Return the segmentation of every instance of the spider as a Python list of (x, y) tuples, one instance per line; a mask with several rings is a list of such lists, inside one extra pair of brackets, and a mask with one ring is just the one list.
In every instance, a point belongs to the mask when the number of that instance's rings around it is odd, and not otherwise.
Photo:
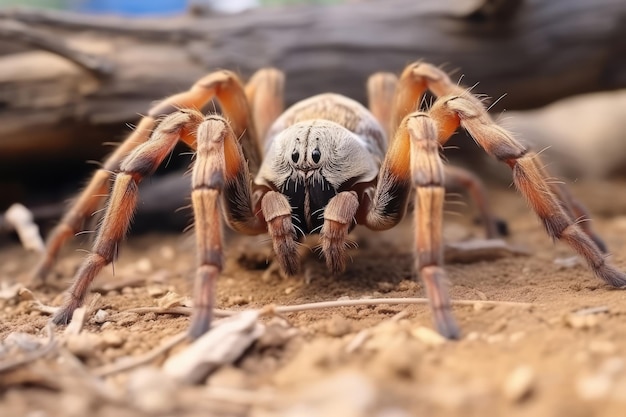
[[(626, 275), (605, 260), (606, 246), (591, 228), (585, 208), (572, 198), (564, 186), (550, 181), (538, 157), (492, 121), (479, 97), (452, 81), (445, 72), (427, 63), (417, 62), (407, 66), (399, 77), (387, 72), (371, 75), (367, 85), (369, 109), (346, 96), (328, 93), (311, 97), (283, 110), (284, 75), (276, 69), (261, 69), (244, 85), (233, 71), (214, 71), (195, 83), (188, 91), (170, 97), (153, 107), (132, 133), (93, 176), (89, 184), (48, 238), (46, 253), (35, 273), (42, 280), (52, 267), (57, 253), (66, 240), (81, 229), (84, 219), (96, 209), (102, 195), (109, 194), (109, 179), (115, 179), (93, 248), (77, 272), (65, 302), (52, 321), (60, 325), (70, 322), (73, 311), (83, 303), (91, 282), (105, 265), (111, 263), (127, 230), (138, 199), (138, 182), (153, 173), (180, 140), (196, 152), (191, 177), (197, 253), (193, 313), (188, 334), (194, 339), (209, 330), (215, 298), (215, 286), (223, 264), (221, 218), (235, 231), (250, 235), (269, 233), (278, 264), (285, 274), (296, 274), (300, 265), (298, 244), (307, 234), (318, 233), (328, 270), (337, 274), (345, 269), (347, 234), (358, 224), (377, 231), (392, 228), (402, 220), (412, 202), (414, 214), (415, 268), (423, 281), (437, 330), (448, 339), (460, 338), (460, 332), (451, 310), (442, 253), (442, 225), (445, 185), (453, 183), (465, 185), (481, 209), (488, 237), (496, 237), (498, 223), (488, 207), (481, 183), (468, 171), (443, 165), (439, 150), (459, 127), (464, 128), (487, 153), (510, 166), (516, 187), (542, 221), (549, 236), (567, 243), (586, 260), (594, 274), (613, 287), (626, 286)], [(216, 97), (223, 113), (204, 115), (197, 110)], [(418, 110), (426, 89), (438, 98), (427, 111)]]

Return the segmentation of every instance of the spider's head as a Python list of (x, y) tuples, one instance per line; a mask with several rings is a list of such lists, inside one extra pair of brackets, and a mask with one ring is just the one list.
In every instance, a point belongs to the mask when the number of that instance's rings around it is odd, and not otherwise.
[(277, 156), (294, 171), (307, 172), (314, 170), (323, 170), (337, 164), (339, 158), (343, 157), (340, 145), (346, 137), (351, 135), (350, 131), (335, 123), (323, 120), (312, 120), (298, 123), (289, 127), (278, 135), (275, 146), (280, 150)]
[(376, 176), (378, 169), (362, 139), (352, 132), (339, 124), (326, 120), (317, 119), (296, 123), (288, 127), (279, 133), (273, 138), (257, 178), (259, 183), (270, 183), (280, 190), (289, 181), (301, 182), (308, 181), (319, 184), (326, 183), (331, 185), (334, 190), (349, 180), (357, 181), (362, 180), (370, 181)]

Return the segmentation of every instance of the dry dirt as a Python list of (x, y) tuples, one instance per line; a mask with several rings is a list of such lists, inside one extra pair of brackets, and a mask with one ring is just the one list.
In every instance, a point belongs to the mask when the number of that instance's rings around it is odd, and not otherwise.
[[(141, 416), (145, 415), (310, 416), (560, 416), (626, 416), (626, 293), (608, 288), (579, 263), (563, 266), (556, 261), (572, 261), (572, 252), (564, 245), (551, 242), (519, 196), (509, 189), (494, 189), (491, 196), (497, 212), (510, 223), (509, 243), (530, 249), (531, 255), (447, 265), (453, 299), (477, 300), (476, 304), (453, 308), (464, 333), (461, 341), (441, 343), (426, 330), (432, 327), (429, 311), (424, 305), (399, 306), (389, 305), (318, 310), (262, 319), (271, 333), (247, 350), (234, 364), (221, 368), (200, 385), (189, 386), (167, 379), (159, 370), (166, 353), (142, 368), (100, 379), (92, 375), (97, 368), (128, 356), (137, 357), (186, 329), (188, 316), (128, 313), (130, 308), (158, 306), (168, 291), (189, 296), (194, 269), (193, 236), (150, 234), (131, 238), (123, 245), (114, 273), (109, 266), (94, 284), (99, 294), (92, 313), (79, 337), (45, 356), (0, 374), (0, 416)], [(314, 255), (307, 262), (308, 284), (303, 277), (284, 278), (267, 272), (265, 239), (230, 237), (225, 270), (219, 282), (218, 301), (220, 308), (241, 310), (271, 304), (284, 305), (345, 298), (423, 296), (423, 287), (412, 277), (411, 221), (388, 233), (360, 233), (355, 237), (360, 249), (351, 251), (352, 262), (342, 276), (331, 278)], [(596, 227), (614, 253), (610, 260), (626, 271), (626, 182), (577, 185), (573, 190), (594, 212)], [(28, 354), (29, 343), (44, 344), (49, 316), (35, 309), (32, 300), (0, 300), (0, 366)], [(65, 251), (48, 286), (35, 290), (27, 276), (37, 258), (13, 244), (0, 247), (0, 282), (6, 287), (19, 281), (33, 289), (33, 296), (47, 305), (59, 305), (62, 292), (84, 255), (75, 245)], [(448, 216), (444, 232), (449, 242), (481, 237), (481, 229), (464, 216)], [(532, 307), (486, 305), (479, 300), (530, 302)], [(65, 329), (59, 328), (54, 331), (60, 341)]]

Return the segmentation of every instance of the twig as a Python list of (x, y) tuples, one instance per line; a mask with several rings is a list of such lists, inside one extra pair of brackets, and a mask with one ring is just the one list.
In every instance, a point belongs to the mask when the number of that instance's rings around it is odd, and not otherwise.
[[(371, 299), (342, 300), (301, 304), (290, 306), (278, 306), (274, 307), (270, 306), (265, 307), (272, 312), (281, 313), (288, 313), (306, 311), (319, 309), (345, 307), (352, 306), (363, 306), (397, 304), (401, 305), (412, 304), (429, 304), (428, 298), (373, 298)], [(520, 307), (531, 307), (532, 303), (502, 301), (463, 300), (452, 300), (451, 305), (459, 305), (472, 306), (478, 303), (488, 305), (513, 306)]]
[(33, 26), (47, 26), (67, 30), (82, 31), (86, 30), (118, 35), (130, 35), (140, 38), (146, 38), (152, 40), (170, 40), (179, 37), (181, 41), (202, 38), (203, 30), (194, 30), (190, 27), (189, 22), (178, 19), (136, 19), (113, 16), (92, 16), (80, 13), (65, 11), (46, 10), (34, 8), (22, 7), (0, 11), (0, 18), (9, 19)]
[(108, 376), (117, 373), (132, 369), (141, 365), (151, 362), (174, 347), (175, 346), (185, 340), (188, 334), (185, 331), (174, 336), (159, 346), (144, 354), (133, 358), (126, 358), (109, 365), (102, 366), (93, 370), (93, 374), (100, 377)]
[(44, 251), (45, 247), (43, 240), (40, 234), (38, 226), (34, 223), (31, 211), (21, 204), (16, 203), (9, 207), (3, 216), (7, 226), (12, 226), (17, 233), (24, 248), (30, 250), (41, 253)]
[[(319, 302), (285, 306), (278, 306), (268, 305), (260, 309), (264, 311), (268, 314), (282, 314), (314, 310), (330, 308), (334, 308), (356, 306), (387, 305), (397, 304), (401, 305), (414, 304), (429, 304), (428, 298), (373, 298), (368, 299), (342, 300)], [(150, 307), (143, 307), (126, 310), (126, 311), (141, 314), (148, 313), (190, 315), (192, 311), (192, 307), (174, 307), (170, 308)], [(522, 302), (483, 300), (452, 300), (451, 304), (455, 305), (472, 306), (478, 303), (486, 305), (520, 307), (530, 307), (535, 304)], [(240, 313), (241, 311), (232, 310), (214, 309), (215, 316), (224, 317), (231, 316)]]
[(2, 20), (0, 23), (0, 38), (10, 39), (14, 42), (21, 42), (32, 46), (58, 55), (70, 61), (87, 70), (100, 78), (110, 76), (113, 72), (113, 63), (103, 58), (71, 48), (51, 34), (34, 29), (14, 20)]

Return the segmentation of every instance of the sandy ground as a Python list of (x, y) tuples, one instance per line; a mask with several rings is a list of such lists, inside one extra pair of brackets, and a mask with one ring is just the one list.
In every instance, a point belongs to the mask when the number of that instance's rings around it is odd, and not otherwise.
[[(101, 367), (127, 357), (137, 358), (186, 329), (189, 319), (185, 315), (127, 312), (134, 307), (157, 307), (176, 295), (189, 296), (194, 269), (193, 236), (152, 234), (130, 238), (123, 246), (114, 273), (110, 267), (99, 276), (91, 297), (92, 312), (79, 336), (68, 337), (62, 327), (54, 330), (56, 340), (64, 342), (45, 356), (0, 373), (0, 416), (141, 416), (145, 415), (308, 416), (368, 416), (395, 417), (415, 415), (444, 416), (623, 416), (626, 409), (626, 293), (608, 288), (580, 262), (571, 262), (572, 252), (564, 245), (551, 242), (519, 196), (509, 189), (494, 189), (491, 194), (496, 211), (509, 222), (511, 244), (531, 250), (530, 256), (508, 256), (497, 260), (447, 264), (453, 299), (477, 301), (472, 304), (453, 308), (464, 333), (460, 342), (442, 342), (432, 334), (430, 313), (424, 305), (387, 305), (348, 307), (295, 313), (263, 320), (267, 333), (233, 364), (221, 367), (199, 385), (188, 386), (164, 376), (160, 369), (167, 352), (137, 369), (101, 378), (94, 376)], [(350, 298), (423, 296), (423, 289), (412, 273), (411, 220), (388, 233), (357, 233), (359, 249), (351, 250), (352, 261), (343, 276), (331, 278), (314, 255), (306, 263), (306, 277), (283, 278), (267, 272), (265, 239), (229, 237), (226, 267), (218, 285), (219, 308), (239, 310), (274, 304), (283, 305)], [(35, 308), (32, 296), (46, 305), (57, 305), (83, 255), (76, 243), (65, 251), (48, 286), (37, 289), (28, 283), (28, 274), (37, 258), (15, 245), (0, 246), (0, 282), (5, 290), (15, 283), (23, 283), (34, 292), (0, 300), (0, 365), (39, 351), (47, 342), (45, 329), (49, 316)], [(594, 212), (596, 227), (614, 253), (610, 261), (626, 271), (626, 182), (577, 185), (574, 190)], [(445, 235), (450, 242), (479, 238), (483, 233), (467, 213), (447, 216)], [(487, 305), (480, 300), (528, 302), (531, 306)], [(451, 204), (450, 210), (467, 212)]]

